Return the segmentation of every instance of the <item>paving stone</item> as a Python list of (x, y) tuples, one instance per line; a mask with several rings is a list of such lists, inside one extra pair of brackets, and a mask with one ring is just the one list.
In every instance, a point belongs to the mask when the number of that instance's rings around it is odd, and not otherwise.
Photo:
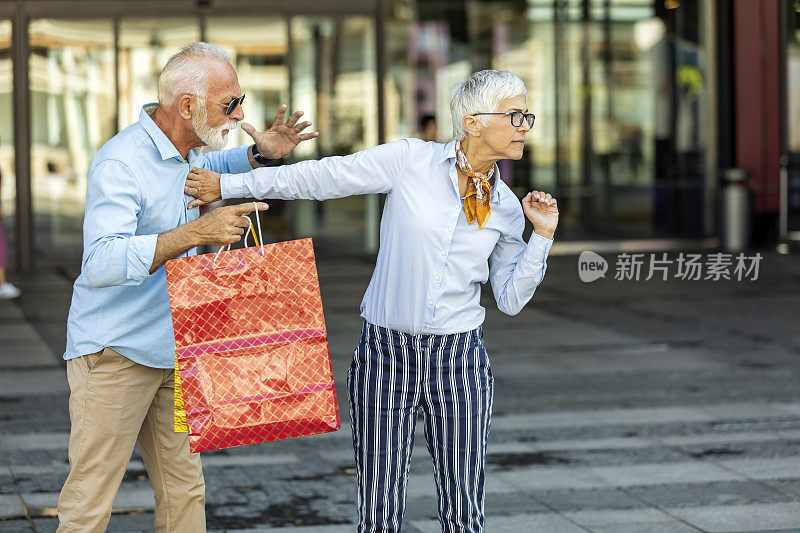
[(591, 527), (591, 531), (595, 533), (695, 533), (699, 530), (674, 519), (673, 521), (649, 522), (629, 524), (596, 525)]
[(594, 474), (587, 468), (534, 467), (536, 468), (520, 468), (510, 472), (494, 473), (491, 478), (499, 478), (520, 490), (530, 490), (579, 489), (610, 488), (614, 486), (606, 480)]
[(23, 504), (18, 494), (0, 494), (0, 518), (4, 521), (8, 519), (24, 517), (25, 516)]
[(69, 433), (63, 432), (55, 433), (31, 433), (11, 435), (4, 435), (0, 434), (0, 450), (49, 450), (53, 449), (58, 450), (62, 450), (66, 449), (69, 439)]
[(535, 499), (533, 494), (522, 492), (505, 493), (491, 492), (487, 492), (485, 505), (486, 515), (491, 517), (510, 516), (521, 514), (525, 514), (542, 512), (546, 512), (550, 510), (547, 506)]
[(556, 451), (579, 450), (607, 449), (624, 450), (652, 447), (654, 443), (653, 441), (635, 437), (627, 438), (599, 439), (569, 439), (534, 442), (526, 445), (533, 451)]
[(717, 444), (721, 445), (735, 443), (749, 443), (774, 440), (800, 439), (800, 431), (793, 431), (773, 431), (751, 432), (725, 433), (710, 434), (706, 433), (697, 435), (679, 436), (669, 436), (652, 440), (662, 443), (677, 446), (689, 446), (701, 444)]
[(37, 338), (23, 343), (13, 343), (5, 345), (0, 351), (0, 368), (4, 371), (9, 371), (17, 368), (40, 367), (59, 367), (62, 365), (52, 352), (49, 346)]
[(685, 483), (698, 483), (745, 479), (713, 464), (691, 461), (692, 462), (626, 465), (582, 468), (583, 467), (534, 467), (517, 469), (511, 472), (494, 473), (494, 476), (500, 477), (512, 485), (528, 490), (552, 490), (566, 488), (584, 489), (623, 487), (642, 485)]
[(28, 520), (10, 520), (0, 522), (0, 526), (2, 526), (3, 533), (30, 533), (34, 532), (33, 526), (31, 524)]
[(548, 491), (532, 491), (531, 495), (537, 500), (548, 506), (551, 510), (562, 511), (569, 511), (603, 509), (616, 509), (639, 508), (647, 507), (648, 505), (618, 489), (601, 489), (581, 490), (572, 488), (567, 489)]
[[(30, 521), (33, 523), (36, 533), (56, 533), (58, 528), (58, 518), (35, 518)], [(110, 531), (115, 531), (110, 527), (107, 529)]]
[(751, 476), (757, 479), (766, 479), (792, 477), (800, 477), (800, 461), (795, 457), (788, 458), (766, 459), (751, 459), (729, 460), (720, 461), (720, 464), (746, 475)]
[[(711, 421), (738, 417), (720, 417), (711, 412), (714, 408), (723, 409), (737, 409), (742, 404), (721, 404), (716, 406), (639, 408), (623, 409), (613, 409), (590, 411), (573, 411), (569, 412), (500, 416), (493, 418), (492, 429), (507, 429), (575, 426), (605, 424), (634, 424), (663, 423), (673, 421), (689, 422), (694, 421)], [(749, 406), (747, 418), (751, 418), (750, 414), (759, 413), (761, 418), (786, 416), (787, 405), (774, 406), (767, 404)]]
[[(608, 329), (582, 324), (578, 327), (574, 327), (561, 321), (557, 326), (548, 328), (547, 332), (550, 338), (563, 339), (569, 339), (562, 343), (568, 346), (607, 345), (633, 343), (637, 343), (641, 340), (635, 337), (618, 333)], [(490, 354), (495, 349), (505, 349), (514, 348), (531, 349), (529, 340), (527, 336), (517, 335), (508, 335), (504, 336), (485, 334), (485, 341), (486, 347)], [(546, 346), (539, 346), (538, 349), (546, 349)]]
[(584, 511), (572, 511), (563, 513), (564, 516), (588, 527), (616, 524), (628, 524), (662, 522), (672, 520), (671, 517), (656, 509), (650, 508), (643, 509), (627, 509), (623, 510), (611, 509)]
[(763, 404), (754, 402), (750, 403), (743, 403), (724, 405), (711, 405), (700, 409), (710, 413), (717, 419), (743, 419), (752, 418), (761, 419), (773, 417), (774, 418), (780, 418), (800, 414), (792, 410), (798, 407), (796, 404)]
[(139, 512), (135, 513), (113, 513), (109, 522), (108, 531), (115, 533), (134, 533), (152, 533), (154, 530), (154, 514), (151, 512)]
[(621, 409), (530, 414), (511, 415), (494, 417), (492, 421), (492, 428), (497, 430), (526, 428), (537, 429), (543, 427), (568, 427), (592, 425), (610, 425), (623, 424), (627, 425), (647, 423), (662, 423), (668, 421), (708, 421), (714, 418), (696, 409), (677, 407), (667, 407), (663, 408), (639, 409)]
[[(498, 517), (487, 517), (485, 530), (500, 533), (518, 533), (522, 531), (540, 531), (550, 533), (583, 533), (587, 531), (565, 518), (556, 514), (548, 513), (532, 513), (530, 514), (521, 514)], [(412, 521), (412, 525), (423, 533), (441, 533), (441, 527), (438, 521), (429, 520), (427, 521)]]
[(789, 479), (771, 479), (761, 482), (769, 487), (778, 490), (788, 493), (794, 496), (794, 501), (800, 501), (800, 479), (794, 478)]
[[(592, 374), (654, 372), (676, 370), (684, 371), (720, 368), (724, 364), (706, 358), (698, 351), (677, 350), (652, 352), (644, 352), (615, 350), (608, 353), (572, 353), (560, 354), (554, 359), (552, 353), (532, 354), (521, 362), (515, 369), (520, 377), (524, 375), (536, 376), (551, 373)], [(516, 353), (517, 359), (523, 354)]]
[(743, 478), (711, 464), (692, 461), (692, 462), (648, 464), (595, 467), (589, 469), (593, 474), (605, 480), (612, 486), (625, 487), (641, 485), (667, 484), (674, 483), (699, 483), (732, 480), (739, 480)]
[(68, 392), (69, 390), (66, 376), (66, 371), (62, 368), (57, 369), (44, 369), (29, 371), (5, 371), (0, 374), (0, 397), (7, 397), (28, 396), (38, 394), (58, 392)]
[(203, 468), (232, 467), (238, 467), (262, 465), (270, 465), (291, 463), (299, 461), (297, 456), (290, 454), (283, 454), (269, 455), (266, 454), (262, 455), (256, 455), (206, 456), (202, 458), (202, 462)]
[(687, 460), (687, 454), (681, 451), (661, 445), (655, 444), (649, 447), (627, 448), (605, 448), (566, 450), (556, 450), (539, 452), (493, 455), (488, 457), (487, 462), (493, 466), (493, 470), (506, 470), (511, 467), (538, 466), (547, 466), (584, 467), (590, 465), (594, 467), (681, 462)]
[(669, 512), (708, 532), (724, 532), (758, 530), (769, 530), (787, 528), (800, 528), (800, 502), (787, 503), (759, 504), (735, 506), (708, 506), (693, 508), (670, 508)]
[(22, 311), (15, 303), (7, 301), (0, 301), (0, 320), (6, 321), (9, 320), (24, 320), (24, 315)]
[(757, 483), (748, 481), (732, 481), (730, 482), (718, 482), (695, 484), (686, 484), (680, 483), (669, 485), (637, 486), (626, 488), (627, 492), (649, 502), (657, 502), (660, 507), (695, 507), (701, 505), (744, 505), (756, 503), (764, 503), (787, 502), (792, 501), (789, 497), (769, 488)]

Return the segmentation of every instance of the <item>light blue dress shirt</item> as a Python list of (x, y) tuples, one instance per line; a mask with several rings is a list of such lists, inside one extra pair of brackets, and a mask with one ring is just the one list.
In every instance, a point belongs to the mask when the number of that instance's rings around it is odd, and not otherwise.
[[(64, 358), (70, 359), (99, 351), (108, 346), (139, 364), (156, 368), (173, 368), (175, 345), (164, 266), (150, 276), (158, 235), (199, 218), (199, 208), (186, 209), (192, 198), (184, 195), (185, 180), (191, 166), (211, 169), (220, 172), (243, 172), (251, 168), (245, 146), (204, 155), (191, 150), (186, 161), (149, 115), (157, 109), (154, 103), (142, 108), (139, 121), (120, 132), (106, 143), (96, 155), (89, 169), (83, 233), (84, 248), (81, 273), (75, 282), (67, 327), (67, 343)], [(196, 249), (192, 249), (183, 256), (196, 254)]]
[(368, 323), (412, 334), (450, 334), (472, 330), (483, 323), (485, 311), (480, 304), (480, 285), (490, 279), (499, 310), (511, 315), (518, 313), (531, 298), (545, 274), (547, 256), (553, 241), (533, 233), (527, 245), (523, 239), (525, 220), (520, 201), (499, 177), (499, 170), (495, 165), (495, 182), (491, 198), (491, 215), (483, 229), (467, 224), (458, 185), (455, 142), (443, 144), (411, 139), (403, 139), (342, 157), (331, 157), (284, 166), (259, 168), (240, 174), (222, 174), (221, 179), (222, 198), (305, 199), (323, 200), (361, 194), (387, 193), (380, 229), (380, 246), (376, 266), (361, 305), (361, 315)]

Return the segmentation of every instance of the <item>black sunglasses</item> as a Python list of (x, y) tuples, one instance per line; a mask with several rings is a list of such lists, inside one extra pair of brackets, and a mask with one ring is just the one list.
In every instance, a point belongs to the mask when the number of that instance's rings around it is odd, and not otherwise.
[(199, 95), (193, 95), (199, 98), (206, 100), (219, 105), (226, 108), (225, 114), (230, 115), (236, 108), (238, 106), (242, 104), (246, 95), (242, 93), (242, 95), (232, 100), (228, 103), (221, 103)]
[(513, 112), (505, 112), (507, 113), (495, 112), (491, 113), (487, 112), (476, 113), (471, 116), (484, 115), (506, 115), (510, 116), (512, 127), (522, 127), (523, 120), (527, 121), (529, 128), (533, 127), (535, 119), (535, 115), (531, 113), (523, 113), (519, 111), (515, 111)]

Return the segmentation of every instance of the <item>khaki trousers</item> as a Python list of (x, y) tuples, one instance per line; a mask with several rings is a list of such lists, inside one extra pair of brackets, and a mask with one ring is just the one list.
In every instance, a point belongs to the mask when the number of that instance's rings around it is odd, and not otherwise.
[(111, 516), (112, 505), (137, 441), (155, 494), (155, 531), (160, 532), (205, 532), (205, 486), (199, 454), (189, 453), (188, 434), (173, 432), (173, 418), (174, 370), (152, 368), (137, 364), (107, 347), (103, 351), (67, 361), (67, 375), (71, 392), (69, 403), (71, 426), (69, 453), (70, 472), (58, 500), (59, 533), (104, 532)]

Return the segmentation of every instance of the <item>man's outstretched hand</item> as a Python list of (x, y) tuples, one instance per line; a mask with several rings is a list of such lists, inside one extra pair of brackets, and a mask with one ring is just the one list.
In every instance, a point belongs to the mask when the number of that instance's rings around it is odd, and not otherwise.
[(287, 108), (285, 104), (280, 106), (271, 127), (263, 132), (258, 132), (249, 122), (241, 125), (242, 129), (253, 138), (260, 154), (269, 159), (279, 159), (289, 154), (300, 142), (318, 137), (319, 132), (303, 133), (312, 124), (309, 120), (298, 124), (299, 119), (303, 115), (303, 111), (297, 111), (285, 120)]

